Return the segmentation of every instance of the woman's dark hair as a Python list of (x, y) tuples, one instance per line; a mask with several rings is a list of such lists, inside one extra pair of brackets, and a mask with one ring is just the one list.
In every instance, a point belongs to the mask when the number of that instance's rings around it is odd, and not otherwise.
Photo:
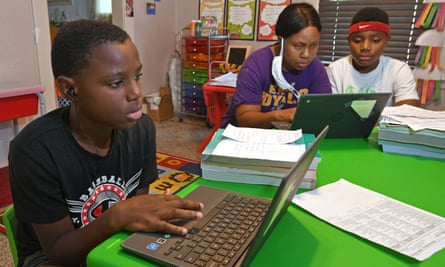
[(109, 42), (116, 42), (123, 43), (130, 38), (126, 32), (117, 26), (106, 22), (91, 20), (78, 20), (76, 21), (70, 22), (61, 27), (54, 40), (51, 53), (51, 60), (54, 77), (62, 75), (69, 77), (71, 77), (79, 72), (78, 71), (88, 66), (89, 64), (89, 59), (94, 48), (95, 48), (102, 44)]
[(386, 12), (379, 8), (373, 7), (366, 7), (362, 9), (361, 9), (356, 13), (352, 19), (351, 24), (352, 25), (359, 22), (372, 21), (376, 21), (384, 23), (389, 25), (389, 18)]
[(277, 36), (281, 36), (282, 38), (286, 38), (294, 34), (299, 32), (303, 29), (309, 26), (314, 26), (321, 32), (321, 27), (320, 18), (318, 13), (311, 4), (303, 3), (294, 3), (286, 7), (280, 14), (277, 21), (276, 26), (275, 32)]

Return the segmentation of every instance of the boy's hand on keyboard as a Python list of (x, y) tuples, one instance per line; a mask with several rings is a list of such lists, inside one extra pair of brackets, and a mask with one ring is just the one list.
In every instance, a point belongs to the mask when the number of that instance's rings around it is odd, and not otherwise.
[(110, 221), (112, 227), (118, 231), (122, 230), (133, 231), (160, 232), (181, 235), (185, 235), (188, 229), (170, 223), (176, 220), (195, 220), (203, 218), (202, 212), (203, 204), (192, 200), (182, 199), (177, 196), (169, 194), (158, 195), (148, 194), (143, 195), (139, 195), (117, 203), (105, 213), (109, 213), (112, 218)]

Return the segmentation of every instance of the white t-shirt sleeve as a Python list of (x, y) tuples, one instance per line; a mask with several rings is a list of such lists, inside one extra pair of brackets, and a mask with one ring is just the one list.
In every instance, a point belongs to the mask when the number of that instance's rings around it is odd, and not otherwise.
[(329, 80), (330, 80), (332, 92), (334, 94), (344, 93), (343, 83), (346, 75), (349, 75), (349, 64), (347, 58), (347, 57), (336, 60), (337, 61), (333, 62), (326, 68)]
[(392, 72), (394, 84), (393, 90), (394, 98), (394, 102), (397, 102), (405, 100), (414, 99), (418, 100), (419, 98), (416, 88), (416, 82), (412, 71), (409, 66), (405, 63), (399, 61), (393, 60), (394, 64), (390, 70)]

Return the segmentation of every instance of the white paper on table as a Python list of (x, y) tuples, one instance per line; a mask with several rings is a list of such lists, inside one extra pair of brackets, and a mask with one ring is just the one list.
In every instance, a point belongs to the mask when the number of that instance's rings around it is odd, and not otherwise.
[(212, 152), (212, 155), (221, 156), (244, 159), (250, 159), (269, 160), (287, 162), (296, 162), (306, 150), (305, 144), (284, 144), (254, 143), (250, 143), (240, 142), (230, 139), (223, 139), (217, 145)]
[(230, 124), (224, 129), (223, 136), (240, 142), (247, 143), (270, 144), (281, 144), (294, 143), (302, 137), (302, 129), (292, 130), (263, 129), (256, 128), (242, 127), (236, 127)]
[(335, 226), (393, 250), (421, 261), (426, 259), (445, 247), (445, 218), (439, 216), (406, 204), (373, 191), (359, 186), (342, 179), (336, 182), (326, 185), (314, 190), (296, 195), (292, 202), (320, 218)]
[(391, 106), (387, 107), (382, 111), (381, 118), (380, 122), (382, 122), (394, 124), (405, 125), (409, 127), (415, 131), (426, 129), (430, 129), (440, 131), (445, 131), (445, 111), (434, 111), (416, 107), (407, 104), (399, 106)]

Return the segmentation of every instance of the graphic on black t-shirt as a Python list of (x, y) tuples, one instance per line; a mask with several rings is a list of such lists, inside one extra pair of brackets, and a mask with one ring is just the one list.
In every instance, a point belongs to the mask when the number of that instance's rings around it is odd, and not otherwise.
[(91, 182), (91, 186), (87, 189), (88, 193), (81, 195), (79, 200), (67, 200), (70, 215), (75, 226), (81, 228), (87, 225), (103, 214), (106, 210), (116, 203), (126, 199), (128, 195), (138, 187), (142, 170), (141, 168), (131, 179), (126, 182), (120, 177), (112, 176), (101, 176)]

